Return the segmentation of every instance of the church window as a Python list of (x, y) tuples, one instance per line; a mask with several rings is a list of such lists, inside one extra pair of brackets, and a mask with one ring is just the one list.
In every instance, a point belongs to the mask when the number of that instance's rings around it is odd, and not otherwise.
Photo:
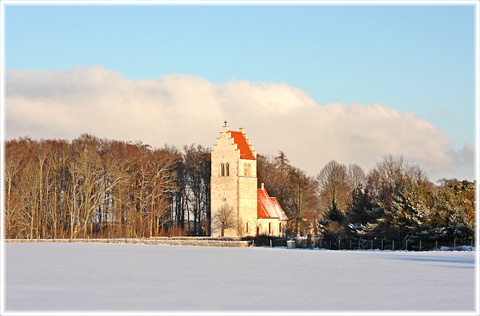
[(250, 169), (250, 164), (245, 164), (244, 168), (244, 172), (245, 176), (251, 176)]
[(282, 230), (282, 223), (279, 223), (279, 231), (281, 234)]
[(221, 164), (221, 175), (222, 177), (225, 176), (225, 166), (222, 162)]
[(269, 234), (273, 233), (272, 232), (272, 224), (273, 223), (269, 222), (268, 231)]
[(226, 163), (226, 176), (229, 176), (229, 163)]

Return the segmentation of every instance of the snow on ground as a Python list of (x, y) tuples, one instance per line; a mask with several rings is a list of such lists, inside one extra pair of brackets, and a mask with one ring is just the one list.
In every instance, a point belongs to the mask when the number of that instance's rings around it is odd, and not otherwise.
[(40, 311), (112, 311), (116, 310), (171, 311), (245, 310), (325, 311), (475, 311), (475, 252), (411, 252), (333, 251), (297, 249), (191, 247), (179, 246), (84, 243), (5, 243), (5, 261), (6, 275), (5, 298), (7, 311), (35, 310)]

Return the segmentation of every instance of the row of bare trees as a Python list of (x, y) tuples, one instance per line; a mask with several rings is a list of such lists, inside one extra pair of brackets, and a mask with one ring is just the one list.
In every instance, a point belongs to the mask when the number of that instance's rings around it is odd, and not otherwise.
[[(100, 139), (86, 134), (70, 142), (63, 140), (46, 140), (36, 141), (28, 138), (6, 141), (5, 146), (5, 230), (6, 238), (55, 238), (98, 237), (142, 237), (163, 234), (182, 233), (198, 234), (207, 233), (210, 207), (209, 195), (210, 161), (209, 149), (199, 146), (185, 147), (183, 152), (171, 147), (155, 149), (141, 143), (131, 143)], [(194, 223), (193, 227), (184, 223)]]

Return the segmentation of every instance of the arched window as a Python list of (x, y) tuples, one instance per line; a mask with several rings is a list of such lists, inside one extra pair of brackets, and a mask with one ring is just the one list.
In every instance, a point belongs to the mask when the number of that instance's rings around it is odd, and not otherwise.
[(244, 169), (244, 175), (247, 176), (251, 176), (250, 169), (250, 164), (245, 164)]
[(222, 162), (221, 164), (221, 175), (222, 177), (225, 176), (225, 166)]
[(229, 176), (229, 163), (226, 163), (226, 176)]

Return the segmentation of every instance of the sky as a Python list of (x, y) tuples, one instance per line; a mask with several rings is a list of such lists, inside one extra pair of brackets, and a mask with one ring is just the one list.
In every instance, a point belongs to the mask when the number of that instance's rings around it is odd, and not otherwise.
[(142, 142), (159, 147), (168, 144), (180, 147), (194, 143), (213, 147), (225, 119), (233, 131), (244, 126), (256, 150), (262, 154), (275, 155), (283, 149), (292, 164), (315, 176), (331, 159), (346, 164), (357, 163), (367, 171), (386, 154), (401, 155), (422, 167), (433, 181), (443, 178), (474, 179), (475, 111), (475, 6), (471, 5), (287, 5), (64, 5), (5, 5), (5, 109), (6, 139), (22, 137), (73, 139), (86, 132), (103, 138)]

